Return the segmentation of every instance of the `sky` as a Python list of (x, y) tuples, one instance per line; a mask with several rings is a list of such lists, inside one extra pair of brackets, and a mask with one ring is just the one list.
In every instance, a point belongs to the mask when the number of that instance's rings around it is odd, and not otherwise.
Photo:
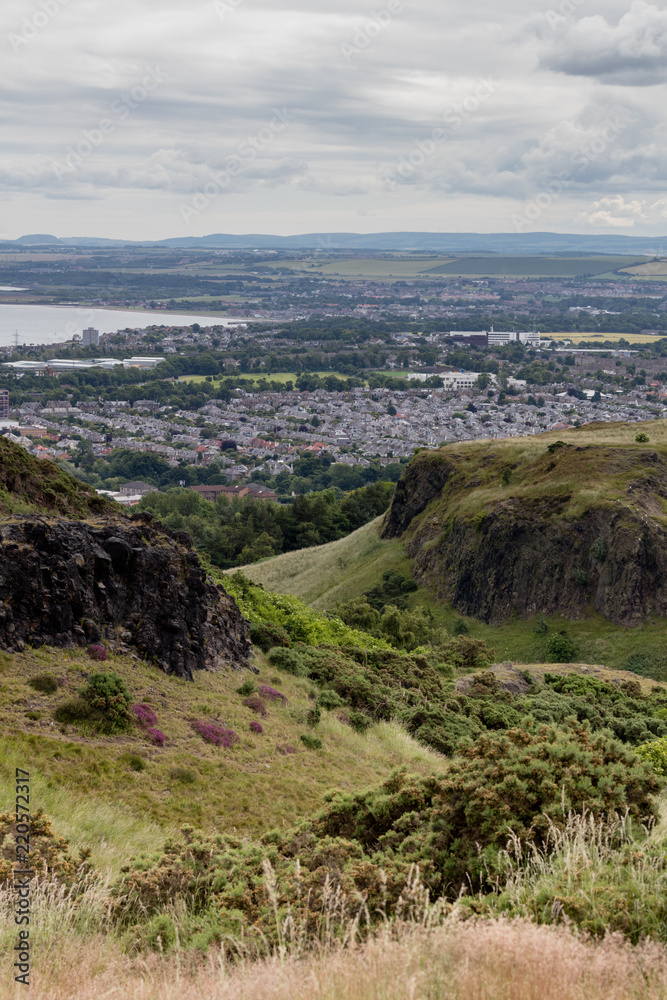
[(643, 0), (383, 0), (40, 0), (2, 0), (0, 15), (0, 238), (11, 239), (30, 233), (139, 239), (230, 233), (384, 232), (388, 231), (617, 233), (654, 236), (667, 234), (667, 122), (664, 111), (667, 76), (667, 9)]

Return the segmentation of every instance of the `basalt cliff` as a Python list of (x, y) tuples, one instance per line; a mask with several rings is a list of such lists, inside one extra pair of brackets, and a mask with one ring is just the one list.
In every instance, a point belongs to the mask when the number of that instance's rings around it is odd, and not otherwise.
[(637, 425), (597, 425), (576, 431), (520, 439), (447, 445), (439, 450), (419, 452), (400, 481), (384, 527), (384, 537), (403, 537), (417, 580), (462, 613), (494, 624), (540, 613), (579, 618), (594, 610), (616, 624), (634, 626), (653, 616), (667, 616), (667, 443), (636, 443)]
[(0, 437), (0, 646), (16, 650), (45, 644), (64, 647), (104, 641), (112, 651), (133, 652), (170, 673), (191, 679), (195, 670), (225, 665), (245, 666), (250, 649), (248, 627), (233, 599), (207, 576), (187, 534), (171, 532), (146, 513), (129, 516), (47, 461), (38, 461)]

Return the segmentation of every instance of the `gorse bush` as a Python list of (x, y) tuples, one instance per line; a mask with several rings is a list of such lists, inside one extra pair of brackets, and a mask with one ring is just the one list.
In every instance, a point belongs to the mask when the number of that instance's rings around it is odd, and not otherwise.
[[(547, 852), (553, 851), (553, 829), (566, 829), (570, 814), (587, 814), (599, 821), (611, 820), (618, 811), (636, 823), (649, 822), (656, 812), (651, 796), (659, 789), (658, 780), (634, 753), (606, 734), (592, 734), (586, 727), (576, 725), (560, 730), (552, 727), (522, 728), (484, 736), (467, 746), (444, 776), (416, 777), (400, 772), (376, 789), (361, 794), (330, 793), (321, 812), (290, 830), (272, 831), (255, 843), (228, 836), (200, 837), (185, 829), (183, 840), (167, 843), (163, 853), (151, 860), (130, 864), (112, 890), (112, 918), (125, 927), (159, 913), (166, 902), (180, 902), (220, 936), (257, 925), (265, 932), (307, 903), (308, 925), (314, 932), (334, 893), (346, 915), (364, 905), (371, 920), (394, 913), (417, 865), (432, 898), (456, 899), (462, 889), (486, 890), (502, 884), (507, 868), (503, 853), (508, 840)], [(315, 739), (304, 734), (305, 746)]]
[(572, 662), (576, 656), (578, 650), (575, 642), (566, 632), (562, 631), (552, 635), (547, 639), (545, 648), (548, 660), (555, 663), (563, 663)]
[(274, 625), (267, 623), (257, 623), (253, 622), (250, 626), (250, 638), (253, 644), (257, 646), (266, 654), (272, 647), (285, 646), (290, 646), (290, 638), (286, 629), (279, 625)]
[(132, 697), (123, 680), (113, 672), (92, 673), (86, 684), (79, 692), (79, 697), (65, 702), (56, 709), (54, 716), (57, 721), (65, 723), (87, 723), (100, 732), (108, 734), (113, 734), (129, 730), (135, 720), (131, 707)]
[(640, 745), (635, 748), (638, 755), (644, 761), (659, 775), (667, 778), (667, 737), (663, 737)]
[(256, 626), (267, 624), (281, 627), (288, 635), (290, 642), (306, 643), (315, 646), (329, 643), (341, 646), (360, 646), (366, 648), (390, 648), (386, 641), (348, 626), (339, 618), (316, 611), (298, 598), (266, 591), (262, 586), (254, 584), (238, 571), (225, 577), (225, 588), (235, 599), (243, 615)]
[[(39, 808), (30, 818), (29, 827), (29, 840), (30, 844), (29, 865), (33, 872), (32, 878), (36, 880), (50, 881), (66, 887), (75, 897), (83, 890), (83, 880), (93, 871), (89, 859), (92, 851), (85, 849), (79, 851), (77, 859), (69, 855), (69, 842), (53, 833), (52, 826), (43, 809)], [(13, 870), (28, 867), (16, 859), (16, 816), (14, 812), (0, 813), (0, 885), (8, 886), (13, 880)]]

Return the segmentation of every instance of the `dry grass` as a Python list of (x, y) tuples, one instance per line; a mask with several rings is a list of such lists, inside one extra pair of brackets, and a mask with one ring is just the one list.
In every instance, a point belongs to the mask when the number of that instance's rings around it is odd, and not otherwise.
[[(258, 1000), (529, 1000), (663, 1000), (667, 995), (667, 953), (662, 946), (648, 942), (633, 949), (615, 936), (594, 944), (572, 934), (565, 928), (539, 927), (527, 921), (478, 921), (461, 924), (452, 920), (436, 928), (413, 926), (386, 928), (372, 941), (351, 951), (336, 950), (304, 960), (275, 957), (267, 961), (229, 966), (222, 951), (212, 953), (194, 967), (182, 958), (163, 959), (155, 954), (144, 960), (129, 960), (110, 939), (102, 936), (80, 945), (71, 940), (60, 944), (57, 939), (35, 953), (30, 991), (31, 1000)], [(1, 1000), (22, 995), (5, 974), (0, 983)]]

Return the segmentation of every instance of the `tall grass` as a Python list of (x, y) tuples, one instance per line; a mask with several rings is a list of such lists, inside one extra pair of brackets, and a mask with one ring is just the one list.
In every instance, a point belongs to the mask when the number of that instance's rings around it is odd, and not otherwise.
[[(80, 945), (70, 939), (35, 955), (30, 991), (31, 1000), (663, 1000), (667, 995), (667, 954), (662, 946), (647, 941), (634, 949), (617, 936), (596, 943), (577, 937), (566, 928), (539, 927), (527, 921), (472, 921), (461, 924), (452, 919), (434, 929), (413, 924), (384, 929), (365, 945), (352, 949), (339, 948), (303, 959), (274, 956), (258, 962), (230, 964), (223, 949), (195, 961), (179, 954), (167, 960), (158, 953), (139, 960), (128, 959), (111, 939), (100, 936)], [(7, 975), (0, 982), (0, 1000), (19, 995)]]

